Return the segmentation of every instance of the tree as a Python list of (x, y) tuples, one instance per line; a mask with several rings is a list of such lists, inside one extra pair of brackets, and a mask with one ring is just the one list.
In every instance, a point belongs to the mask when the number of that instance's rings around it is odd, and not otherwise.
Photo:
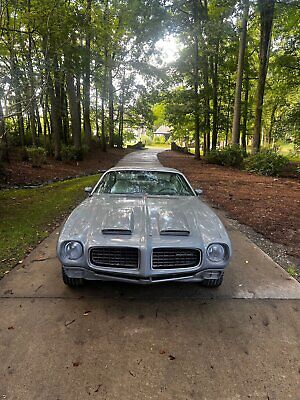
[(253, 136), (252, 149), (252, 153), (258, 152), (260, 148), (261, 134), (261, 129), (262, 115), (265, 85), (268, 67), (270, 45), (274, 11), (275, 0), (258, 0), (258, 3), (260, 15), (260, 36), (259, 59), (259, 69), (257, 89), (256, 99), (255, 120)]
[(239, 49), (238, 61), (236, 81), (236, 86), (234, 106), (234, 113), (232, 131), (232, 144), (240, 144), (240, 125), (241, 105), (242, 83), (243, 78), (244, 60), (247, 41), (247, 25), (249, 9), (249, 0), (244, 0), (244, 7), (242, 25), (240, 42)]

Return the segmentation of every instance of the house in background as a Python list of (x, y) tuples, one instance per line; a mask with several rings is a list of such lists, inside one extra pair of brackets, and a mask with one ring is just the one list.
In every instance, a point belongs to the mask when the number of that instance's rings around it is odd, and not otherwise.
[(170, 138), (172, 131), (173, 130), (169, 127), (164, 125), (161, 125), (154, 133), (154, 137), (164, 137), (166, 141)]

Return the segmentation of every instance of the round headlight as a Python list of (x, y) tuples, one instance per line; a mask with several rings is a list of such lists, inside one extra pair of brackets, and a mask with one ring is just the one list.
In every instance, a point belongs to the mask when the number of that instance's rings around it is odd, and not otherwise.
[(211, 262), (218, 262), (223, 261), (226, 255), (224, 246), (223, 246), (220, 244), (211, 244), (207, 249), (207, 256)]
[(64, 249), (65, 257), (71, 260), (75, 260), (81, 257), (83, 253), (83, 249), (81, 244), (79, 242), (73, 241), (71, 242), (69, 242), (64, 245)]

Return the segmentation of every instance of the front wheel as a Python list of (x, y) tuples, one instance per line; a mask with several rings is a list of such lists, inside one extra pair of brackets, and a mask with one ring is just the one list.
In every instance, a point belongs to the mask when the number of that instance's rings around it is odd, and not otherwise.
[(85, 281), (81, 278), (72, 278), (68, 277), (68, 276), (65, 272), (63, 268), (62, 269), (62, 276), (64, 284), (72, 288), (76, 288), (82, 286), (84, 282)]
[(219, 278), (215, 279), (204, 279), (201, 283), (201, 285), (205, 287), (216, 288), (220, 286), (221, 286), (224, 277), (224, 273), (221, 274)]

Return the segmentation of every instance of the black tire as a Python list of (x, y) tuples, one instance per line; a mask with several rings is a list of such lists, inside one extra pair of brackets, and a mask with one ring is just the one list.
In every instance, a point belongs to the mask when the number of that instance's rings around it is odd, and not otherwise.
[(72, 278), (68, 277), (63, 268), (62, 269), (62, 276), (64, 284), (72, 288), (77, 288), (83, 285), (84, 281), (82, 278)]
[(221, 286), (222, 282), (223, 282), (224, 274), (223, 274), (217, 279), (204, 279), (201, 283), (201, 285), (205, 287), (216, 288), (220, 286)]

